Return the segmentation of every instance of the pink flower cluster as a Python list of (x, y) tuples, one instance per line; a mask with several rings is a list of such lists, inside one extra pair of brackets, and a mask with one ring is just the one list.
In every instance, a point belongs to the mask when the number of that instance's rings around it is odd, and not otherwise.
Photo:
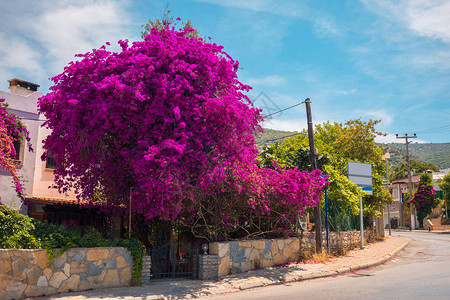
[(435, 200), (436, 192), (433, 186), (431, 185), (420, 185), (414, 196), (408, 203), (413, 203), (416, 209), (420, 211), (422, 210), (426, 210), (427, 211), (432, 209), (434, 205)]
[(112, 205), (127, 205), (131, 190), (132, 210), (149, 218), (159, 217), (166, 220), (173, 220), (200, 196), (225, 188), (244, 191), (250, 196), (248, 204), (269, 213), (274, 205), (285, 205), (302, 212), (306, 206), (317, 204), (323, 184), (317, 172), (309, 174), (295, 170), (263, 170), (257, 168), (254, 133), (259, 130), (260, 112), (243, 93), (251, 88), (237, 79), (238, 62), (232, 59), (219, 45), (204, 43), (199, 39), (186, 37), (187, 30), (168, 29), (159, 31), (154, 28), (144, 41), (133, 42), (131, 46), (127, 41), (118, 41), (123, 50), (117, 53), (106, 50), (104, 46), (97, 50), (79, 55), (80, 59), (66, 66), (63, 73), (53, 78), (54, 84), (50, 92), (39, 100), (39, 110), (49, 120), (43, 124), (53, 131), (44, 141), (44, 149), (53, 156), (57, 165), (55, 172), (55, 184), (62, 193), (72, 188), (83, 201), (100, 198)]
[(18, 177), (17, 171), (14, 163), (14, 159), (17, 155), (13, 142), (25, 140), (28, 141), (29, 152), (33, 150), (29, 142), (30, 140), (27, 129), (22, 123), (17, 116), (8, 112), (6, 102), (5, 104), (5, 99), (0, 99), (0, 167), (12, 175), (16, 190), (20, 198), (23, 193), (22, 187)]

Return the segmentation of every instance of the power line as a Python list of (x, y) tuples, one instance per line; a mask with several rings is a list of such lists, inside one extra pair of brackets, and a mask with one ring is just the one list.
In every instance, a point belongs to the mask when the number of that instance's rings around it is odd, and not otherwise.
[(265, 116), (262, 117), (265, 118), (266, 118), (279, 113), (295, 107), (300, 105), (301, 104), (305, 103), (305, 101), (298, 103), (294, 105), (278, 111)]
[(426, 133), (430, 133), (446, 131), (450, 130), (450, 124), (446, 124), (448, 125), (445, 125), (433, 128), (428, 129), (421, 131), (420, 131), (415, 132), (421, 134)]
[(284, 139), (290, 137), (298, 136), (299, 135), (303, 135), (303, 133), (296, 133), (298, 134), (293, 134), (282, 137), (269, 140), (265, 140), (260, 143), (269, 143), (275, 141)]

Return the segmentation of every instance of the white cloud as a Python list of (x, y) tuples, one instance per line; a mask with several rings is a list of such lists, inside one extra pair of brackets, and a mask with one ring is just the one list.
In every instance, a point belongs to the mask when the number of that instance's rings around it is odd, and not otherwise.
[[(131, 23), (127, 12), (126, 1), (118, 1), (104, 0), (97, 1), (83, 0), (75, 1), (54, 0), (52, 1), (20, 1), (20, 3), (6, 2), (4, 10), (0, 11), (0, 25), (3, 29), (0, 38), (0, 54), (2, 58), (0, 65), (0, 76), (24, 77), (28, 80), (43, 85), (44, 89), (48, 86), (47, 79), (62, 72), (65, 65), (75, 59), (74, 54), (83, 53), (99, 47), (106, 42), (111, 42), (113, 46), (118, 40), (126, 37), (128, 27)], [(118, 45), (110, 49), (119, 49)], [(130, 38), (139, 39), (137, 35)]]
[(338, 27), (335, 23), (331, 15), (327, 15), (322, 11), (314, 10), (303, 3), (299, 1), (281, 0), (277, 1), (265, 0), (255, 0), (251, 1), (235, 0), (196, 0), (199, 2), (204, 2), (227, 7), (231, 7), (251, 11), (268, 13), (288, 17), (299, 18), (310, 22), (313, 24), (314, 32), (320, 36), (333, 36), (331, 37), (341, 36), (341, 33)]
[(37, 38), (41, 44), (47, 51), (48, 59), (52, 61), (53, 71), (57, 72), (62, 71), (62, 67), (74, 59), (74, 54), (86, 52), (98, 47), (108, 41), (115, 43), (117, 39), (122, 38), (123, 30), (122, 26), (127, 24), (126, 16), (122, 14), (120, 5), (113, 2), (97, 2), (84, 5), (72, 5), (65, 7), (46, 11), (36, 19), (34, 28)]
[(4, 33), (0, 33), (0, 57), (2, 58), (0, 61), (0, 78), (5, 79), (10, 79), (16, 76), (12, 71), (13, 69), (23, 74), (28, 74), (26, 80), (32, 81), (38, 79), (43, 80), (45, 76), (43, 69), (39, 63), (40, 56), (29, 44), (19, 38), (11, 37), (7, 37)]
[(356, 94), (357, 90), (358, 89), (352, 88), (354, 89), (346, 90), (340, 90), (336, 91), (336, 94), (339, 95), (351, 95)]
[(450, 2), (443, 0), (429, 1), (431, 0), (405, 0), (401, 1), (379, 0), (362, 0), (363, 3), (370, 9), (380, 15), (393, 20), (401, 22), (406, 27), (417, 35), (441, 40), (446, 43), (450, 42)]
[(319, 17), (312, 18), (314, 31), (320, 36), (332, 36), (337, 37), (342, 35), (341, 31), (340, 31), (332, 18), (328, 16), (317, 16)]
[(251, 86), (257, 85), (262, 86), (271, 86), (271, 87), (275, 86), (279, 86), (285, 83), (285, 79), (283, 77), (276, 75), (269, 75), (271, 76), (267, 76), (258, 78), (251, 78), (246, 81), (246, 85), (247, 84)]
[(377, 111), (373, 111), (365, 112), (361, 111), (363, 116), (367, 116), (374, 119), (381, 119), (382, 123), (379, 124), (383, 126), (384, 127), (389, 126), (393, 123), (394, 119), (392, 113), (386, 110), (375, 110)]
[(306, 120), (293, 119), (287, 120), (274, 119), (270, 119), (263, 122), (262, 127), (266, 128), (285, 131), (300, 131), (306, 128), (307, 124), (306, 125)]

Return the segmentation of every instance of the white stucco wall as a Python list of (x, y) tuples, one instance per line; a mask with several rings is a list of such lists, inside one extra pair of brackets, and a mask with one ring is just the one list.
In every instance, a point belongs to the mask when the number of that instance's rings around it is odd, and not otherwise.
[[(22, 121), (27, 127), (34, 152), (28, 152), (28, 145), (24, 145), (23, 158), (22, 163), (18, 168), (18, 172), (26, 197), (54, 198), (76, 199), (74, 193), (64, 194), (58, 193), (57, 189), (49, 188), (54, 181), (53, 171), (45, 168), (45, 162), (40, 159), (43, 153), (42, 143), (46, 136), (50, 133), (50, 129), (42, 128), (41, 126), (44, 120), (43, 116), (39, 116), (37, 110), (37, 101), (43, 94), (39, 92), (31, 92), (25, 89), (19, 87), (15, 87), (14, 94), (0, 90), (0, 98), (6, 99), (6, 103), (8, 103), (8, 110), (12, 113), (22, 118)], [(1, 202), (14, 209), (20, 209), (22, 213), (26, 213), (26, 206), (23, 206), (21, 200), (17, 197), (11, 175), (0, 169), (0, 194)]]
[[(39, 119), (37, 111), (37, 100), (43, 94), (39, 92), (34, 92), (28, 95), (12, 94), (8, 92), (0, 91), (0, 98), (6, 99), (6, 103), (9, 105), (8, 110), (12, 113), (24, 119), (22, 121), (27, 127), (33, 148), (35, 149), (37, 144), (39, 131)], [(18, 168), (18, 174), (25, 194), (29, 195), (32, 194), (36, 161), (36, 152), (27, 152), (28, 144), (25, 142), (24, 147), (22, 164)], [(0, 197), (2, 202), (8, 206), (17, 209), (22, 209), (22, 203), (18, 197), (17, 197), (11, 175), (1, 169), (0, 174)], [(22, 213), (27, 213), (24, 209)]]

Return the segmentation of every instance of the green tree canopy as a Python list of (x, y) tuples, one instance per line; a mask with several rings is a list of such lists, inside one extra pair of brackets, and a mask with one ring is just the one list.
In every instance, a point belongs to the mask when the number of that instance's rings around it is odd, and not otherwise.
[(420, 178), (417, 189), (413, 197), (408, 203), (413, 203), (417, 211), (420, 227), (423, 227), (423, 219), (432, 212), (433, 209), (439, 205), (439, 199), (436, 198), (436, 193), (433, 187), (431, 175), (427, 173), (425, 173), (420, 176)]
[[(383, 189), (385, 172), (385, 165), (382, 159), (382, 149), (375, 142), (375, 136), (385, 135), (374, 128), (381, 121), (377, 120), (370, 120), (366, 122), (357, 119), (341, 123), (335, 123), (327, 122), (316, 126), (314, 135), (315, 145), (318, 150), (318, 167), (329, 176), (328, 197), (340, 202), (338, 206), (345, 210), (350, 206), (353, 214), (359, 214), (359, 196), (363, 194), (362, 190), (347, 179), (347, 161), (353, 161), (371, 163), (373, 172), (373, 195), (364, 195), (364, 214), (369, 215), (376, 214), (377, 207), (393, 201), (391, 195)], [(297, 167), (301, 169), (306, 169), (310, 167), (309, 156), (309, 144), (306, 130), (294, 136), (287, 138), (282, 142), (277, 142), (264, 146), (259, 156), (259, 162), (262, 167), (271, 167), (272, 160), (285, 167), (290, 168)]]
[[(439, 168), (435, 165), (431, 163), (428, 163), (415, 160), (411, 160), (413, 161), (410, 161), (410, 165), (411, 173), (414, 169), (415, 173), (421, 173), (430, 170), (437, 172), (439, 171)], [(407, 176), (407, 164), (405, 161), (394, 169), (394, 172), (391, 177), (391, 180), (397, 179), (404, 178)]]
[(449, 173), (443, 177), (444, 178), (438, 180), (438, 185), (443, 192), (443, 199), (447, 201), (449, 201), (450, 199), (450, 173)]

